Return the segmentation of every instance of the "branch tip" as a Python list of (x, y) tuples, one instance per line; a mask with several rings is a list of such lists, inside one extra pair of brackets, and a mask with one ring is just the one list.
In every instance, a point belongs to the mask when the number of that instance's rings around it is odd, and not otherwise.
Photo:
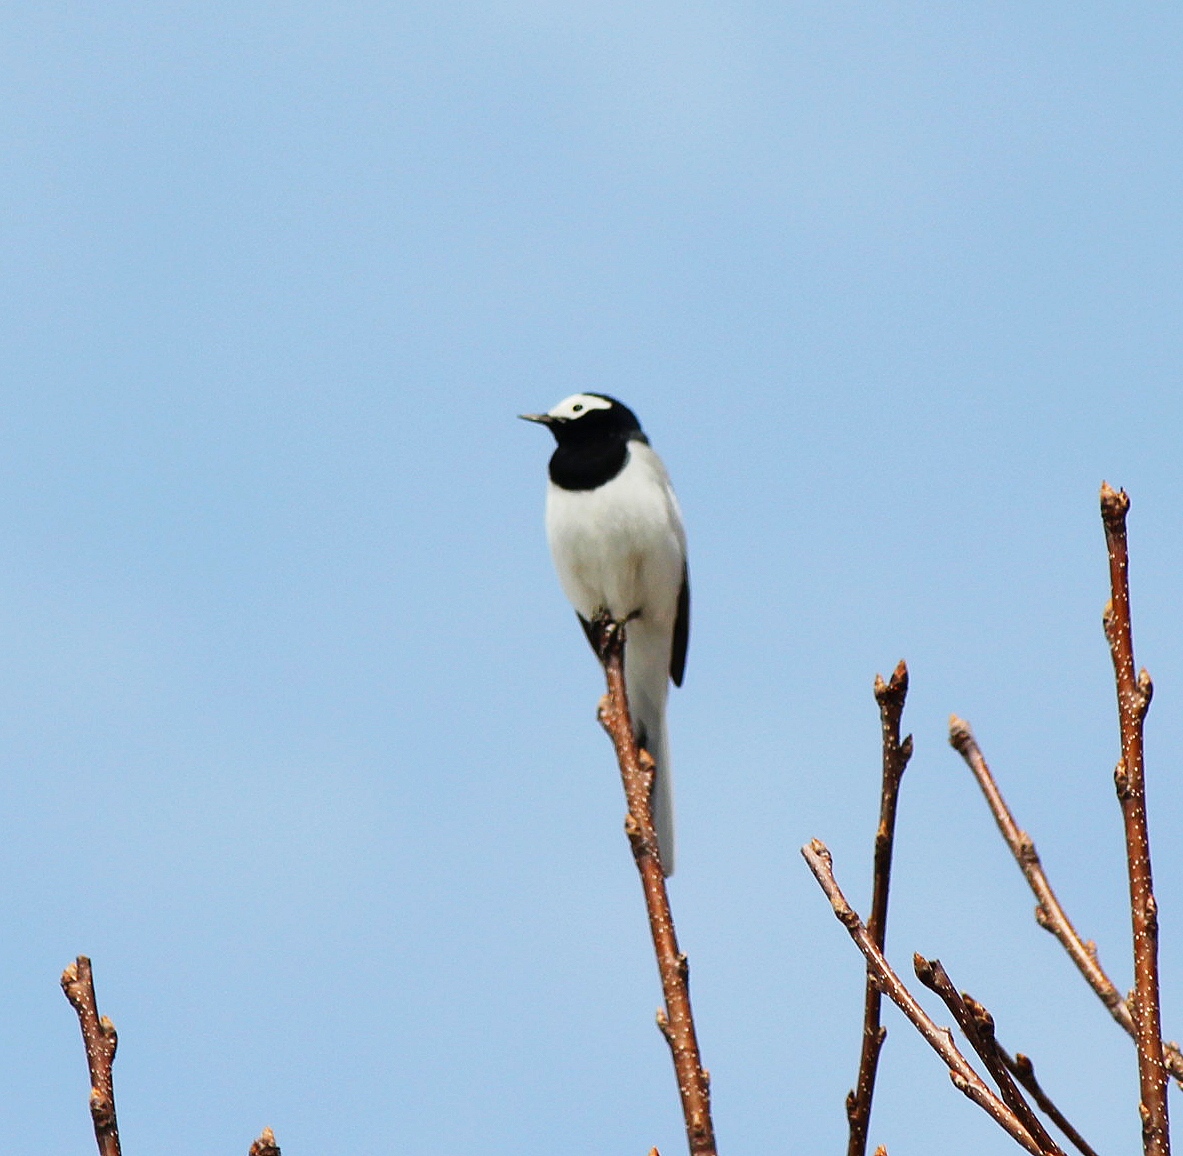
[(83, 1038), (91, 1087), (88, 1099), (97, 1145), (101, 1156), (121, 1156), (113, 1088), (112, 1065), (117, 1045), (117, 1035), (112, 1020), (98, 1013), (91, 960), (80, 954), (63, 972), (60, 981), (64, 994), (76, 1013)]
[(1130, 507), (1130, 499), (1127, 493), (1123, 490), (1114, 491), (1108, 483), (1103, 481), (1100, 490), (1100, 503), (1102, 516), (1107, 529), (1120, 527), (1123, 523)]
[(1168, 1055), (1164, 1055), (1161, 1027), (1157, 918), (1153, 894), (1152, 872), (1145, 790), (1144, 723), (1153, 689), (1148, 673), (1136, 674), (1130, 601), (1129, 556), (1126, 517), (1131, 502), (1124, 491), (1115, 493), (1107, 483), (1101, 487), (1101, 508), (1108, 556), (1110, 599), (1105, 619), (1105, 629), (1113, 665), (1122, 755), (1115, 776), (1125, 831), (1136, 994), (1136, 1003), (1128, 1008), (1137, 1045), (1144, 1156), (1168, 1156), (1170, 1150), (1167, 1091)]
[(876, 674), (874, 682), (874, 693), (876, 698), (881, 704), (886, 700), (900, 700), (901, 704), (906, 697), (908, 688), (908, 673), (906, 662), (901, 659), (895, 668), (889, 680), (885, 681), (880, 674)]
[(951, 714), (949, 721), (949, 741), (951, 746), (964, 756), (969, 748), (974, 744), (974, 737), (969, 723), (955, 714)]
[[(880, 716), (882, 779), (879, 820), (873, 844), (873, 881), (871, 911), (864, 931), (881, 953), (885, 949), (893, 846), (901, 781), (913, 752), (913, 738), (909, 735), (901, 741), (901, 723), (908, 687), (907, 663), (901, 658), (887, 683), (877, 674), (873, 685)], [(881, 1002), (884, 991), (883, 978), (868, 966), (866, 977), (862, 1042), (857, 1080), (847, 1111), (849, 1130), (847, 1156), (865, 1156), (878, 1063), (886, 1032), (881, 1023)], [(844, 901), (830, 894), (835, 913), (852, 934), (856, 934), (858, 916)]]
[(274, 1134), (270, 1127), (265, 1127), (259, 1137), (255, 1140), (250, 1149), (249, 1156), (281, 1156), (280, 1149), (276, 1143)]
[(811, 856), (815, 856), (823, 860), (828, 867), (832, 862), (832, 856), (828, 848), (824, 842), (818, 838), (814, 838), (800, 849), (802, 854), (809, 862)]

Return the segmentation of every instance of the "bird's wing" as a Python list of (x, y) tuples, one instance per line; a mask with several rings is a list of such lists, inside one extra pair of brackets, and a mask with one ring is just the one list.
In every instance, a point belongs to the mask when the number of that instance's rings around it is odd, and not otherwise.
[(690, 629), (690, 596), (686, 536), (680, 507), (663, 463), (661, 467), (670, 517), (681, 548), (683, 562), (682, 578), (678, 596), (676, 618), (672, 638), (670, 668), (670, 677), (675, 685), (680, 687), (683, 683)]
[(664, 489), (669, 519), (680, 547), (683, 561), (682, 577), (678, 597), (676, 617), (672, 638), (669, 673), (675, 686), (681, 686), (683, 681), (689, 637), (690, 603), (686, 536), (680, 507), (665, 465), (656, 454), (652, 454), (653, 463)]
[(690, 596), (688, 566), (684, 561), (682, 579), (678, 599), (677, 612), (672, 639), (670, 670), (670, 676), (675, 686), (681, 686), (683, 681), (689, 636), (690, 616)]

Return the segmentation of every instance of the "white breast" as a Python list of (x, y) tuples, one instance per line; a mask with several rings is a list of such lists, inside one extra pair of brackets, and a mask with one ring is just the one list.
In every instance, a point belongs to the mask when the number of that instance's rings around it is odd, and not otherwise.
[(563, 589), (578, 612), (589, 621), (604, 608), (618, 621), (639, 612), (650, 625), (673, 626), (685, 557), (685, 538), (679, 509), (662, 462), (648, 445), (635, 441), (630, 443), (627, 463), (615, 478), (595, 490), (569, 491), (549, 483), (546, 520), (551, 551)]

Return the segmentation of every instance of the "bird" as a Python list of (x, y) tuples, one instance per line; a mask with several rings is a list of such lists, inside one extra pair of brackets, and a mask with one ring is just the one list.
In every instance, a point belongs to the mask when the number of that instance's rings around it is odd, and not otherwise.
[(519, 415), (549, 428), (557, 444), (549, 461), (545, 524), (550, 550), (562, 589), (574, 608), (591, 645), (599, 657), (599, 619), (625, 623), (625, 684), (636, 741), (656, 762), (652, 805), (662, 867), (666, 877), (673, 873), (675, 862), (673, 793), (666, 711), (669, 684), (682, 685), (689, 637), (690, 601), (686, 538), (681, 511), (664, 464), (652, 447), (633, 411), (617, 399), (601, 393), (577, 393), (545, 413)]

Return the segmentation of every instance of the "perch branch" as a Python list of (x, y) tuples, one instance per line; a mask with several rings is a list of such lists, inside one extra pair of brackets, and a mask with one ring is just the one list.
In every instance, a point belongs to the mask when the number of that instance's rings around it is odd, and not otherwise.
[(963, 1033), (995, 1081), (1003, 1099), (1043, 1151), (1052, 1156), (1065, 1156), (1061, 1148), (1054, 1142), (1018, 1088), (1003, 1060), (995, 1039), (993, 1019), (983, 1006), (963, 995), (959, 995), (939, 960), (928, 960), (917, 953), (914, 957), (914, 969), (918, 979), (941, 998), (952, 1013)]
[(601, 623), (601, 651), (609, 693), (600, 701), (599, 719), (614, 743), (627, 803), (625, 829), (642, 883), (665, 1005), (657, 1014), (657, 1024), (670, 1048), (679, 1090), (691, 1156), (716, 1156), (716, 1147), (710, 1108), (709, 1075), (702, 1066), (689, 995), (689, 970), (687, 957), (679, 952), (651, 809), (654, 763), (647, 753), (638, 750), (631, 723), (624, 680), (625, 630), (622, 623)]
[[(866, 930), (882, 953), (885, 948), (888, 903), (894, 834), (900, 783), (913, 749), (911, 735), (900, 742), (900, 727), (908, 686), (907, 666), (901, 659), (887, 684), (877, 674), (873, 689), (880, 711), (882, 746), (882, 781), (880, 817), (875, 839), (872, 907)], [(880, 1052), (887, 1033), (880, 1020), (882, 994), (868, 966), (861, 1053), (856, 1087), (847, 1094), (846, 1111), (849, 1129), (847, 1156), (865, 1156), (875, 1082)]]
[(98, 1149), (101, 1156), (121, 1156), (113, 1089), (112, 1067), (117, 1045), (117, 1034), (110, 1018), (99, 1017), (90, 958), (81, 955), (62, 972), (61, 985), (66, 997), (77, 1013), (84, 1041), (91, 1084), (89, 1103)]
[(816, 839), (802, 848), (802, 854), (830, 902), (837, 917), (861, 951), (884, 993), (894, 1002), (946, 1064), (954, 1086), (980, 1107), (1032, 1156), (1045, 1156), (1038, 1144), (1008, 1106), (986, 1084), (955, 1045), (949, 1030), (938, 1026), (924, 1011), (888, 963), (857, 914), (848, 904), (833, 874), (831, 855), (824, 843)]
[(1114, 667), (1121, 739), (1121, 757), (1114, 776), (1125, 827), (1133, 939), (1135, 998), (1133, 1011), (1139, 1064), (1143, 1148), (1146, 1156), (1169, 1156), (1170, 1141), (1159, 1001), (1157, 905), (1153, 893), (1144, 775), (1143, 727), (1153, 691), (1150, 677), (1144, 669), (1135, 676), (1129, 592), (1126, 517), (1130, 503), (1125, 491), (1116, 492), (1104, 482), (1099, 495), (1109, 559), (1111, 597), (1103, 617)]
[[(1037, 900), (1035, 916), (1037, 922), (1057, 938), (1088, 983), (1119, 1025), (1136, 1041), (1137, 1034), (1130, 1008), (1099, 962), (1095, 944), (1082, 939), (1061, 905), (1046, 876), (1033, 841), (1028, 834), (1020, 829), (993, 776), (968, 723), (955, 715), (950, 718), (949, 742), (961, 755), (977, 781), (1005, 841)], [(1178, 1080), (1183, 1081), (1183, 1054), (1174, 1043), (1164, 1043), (1165, 1060), (1168, 1070)]]
[(276, 1143), (271, 1127), (266, 1127), (250, 1148), (249, 1156), (281, 1156), (280, 1148)]

